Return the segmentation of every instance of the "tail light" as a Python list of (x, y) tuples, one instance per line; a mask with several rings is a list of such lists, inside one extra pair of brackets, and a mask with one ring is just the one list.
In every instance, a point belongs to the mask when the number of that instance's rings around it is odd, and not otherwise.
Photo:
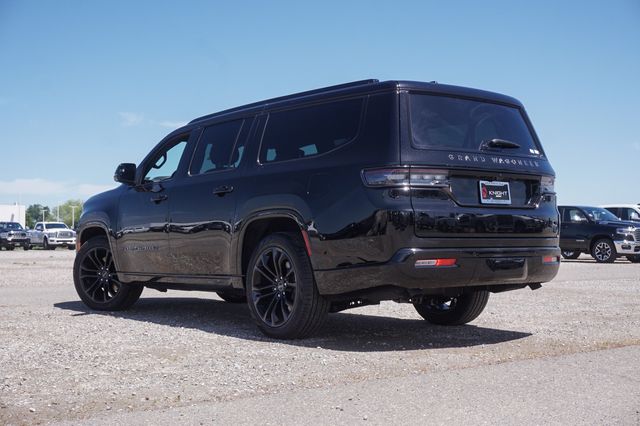
[(553, 264), (561, 262), (559, 256), (543, 256), (543, 264)]
[(427, 268), (448, 267), (452, 267), (456, 266), (457, 260), (454, 258), (439, 258), (437, 259), (431, 259), (417, 260), (414, 266), (417, 268)]
[(447, 170), (420, 169), (415, 168), (382, 168), (378, 169), (367, 169), (362, 171), (363, 180), (366, 185), (372, 187), (408, 187), (412, 186), (419, 187), (423, 187), (442, 188), (449, 187), (449, 177)]

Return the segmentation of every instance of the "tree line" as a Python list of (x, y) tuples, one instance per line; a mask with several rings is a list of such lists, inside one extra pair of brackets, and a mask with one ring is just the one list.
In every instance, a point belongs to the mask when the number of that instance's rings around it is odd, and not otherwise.
[(33, 228), (36, 222), (45, 221), (58, 221), (59, 216), (59, 221), (63, 222), (70, 227), (77, 225), (80, 216), (82, 212), (83, 200), (75, 200), (71, 199), (58, 206), (47, 206), (39, 204), (33, 204), (28, 206), (26, 210), (26, 227)]

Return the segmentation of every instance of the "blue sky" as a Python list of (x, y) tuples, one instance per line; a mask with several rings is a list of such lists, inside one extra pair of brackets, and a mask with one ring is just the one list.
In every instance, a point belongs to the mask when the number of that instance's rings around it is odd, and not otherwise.
[(84, 198), (112, 186), (113, 170), (119, 162), (138, 162), (169, 131), (197, 116), (265, 98), (364, 78), (430, 80), (502, 92), (523, 101), (557, 173), (556, 187), (561, 203), (640, 202), (640, 1), (524, 1), (308, 2), (261, 2), (63, 1), (47, 2), (0, 0), (0, 203), (23, 202), (53, 205), (70, 198)]

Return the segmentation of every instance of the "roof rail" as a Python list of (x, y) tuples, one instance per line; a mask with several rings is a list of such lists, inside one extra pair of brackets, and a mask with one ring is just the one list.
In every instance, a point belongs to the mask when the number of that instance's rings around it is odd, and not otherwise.
[(365, 79), (367, 80), (362, 80), (345, 83), (311, 90), (273, 98), (244, 105), (199, 117), (189, 122), (190, 124), (213, 117), (218, 115), (222, 115), (243, 109), (254, 107), (261, 105), (265, 105), (290, 99), (307, 96), (315, 94), (327, 92), (360, 86), (379, 83), (379, 79)]

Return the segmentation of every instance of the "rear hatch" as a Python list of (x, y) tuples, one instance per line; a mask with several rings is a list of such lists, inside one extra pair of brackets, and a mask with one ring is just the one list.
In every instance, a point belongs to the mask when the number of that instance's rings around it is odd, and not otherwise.
[(405, 126), (402, 131), (401, 160), (411, 171), (411, 200), (415, 215), (415, 234), (420, 237), (493, 238), (515, 237), (542, 238), (555, 237), (559, 228), (554, 189), (554, 172), (549, 163), (521, 104), (500, 95), (488, 99), (438, 93), (408, 92), (403, 94), (402, 108)]

